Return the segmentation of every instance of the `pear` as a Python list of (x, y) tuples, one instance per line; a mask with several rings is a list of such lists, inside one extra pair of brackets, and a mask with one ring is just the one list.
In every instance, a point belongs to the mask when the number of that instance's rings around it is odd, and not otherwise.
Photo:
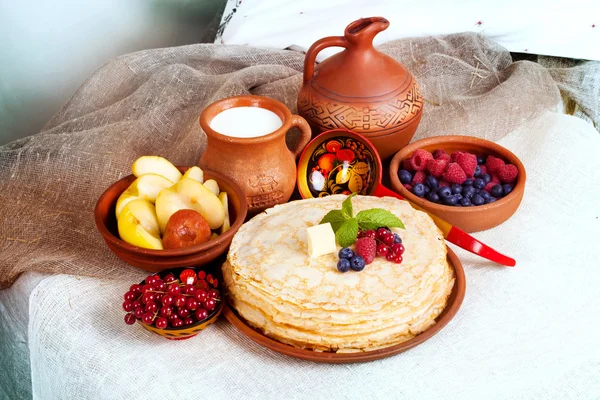
[(172, 214), (181, 209), (192, 209), (200, 213), (206, 220), (211, 229), (216, 229), (222, 226), (225, 218), (225, 215), (222, 204), (218, 197), (201, 183), (191, 178), (183, 178), (171, 187), (161, 190), (156, 199), (156, 211), (161, 232), (164, 232), (168, 221)]
[(207, 180), (203, 183), (205, 187), (213, 192), (214, 194), (218, 196), (220, 192), (220, 190), (218, 184), (215, 180), (211, 179)]
[(201, 183), (204, 183), (204, 174), (202, 169), (196, 166), (192, 166), (194, 167), (191, 167), (184, 173), (183, 178), (190, 178), (195, 180)]
[(181, 172), (170, 162), (163, 157), (155, 156), (142, 156), (135, 161), (132, 166), (132, 171), (135, 176), (139, 177), (145, 174), (156, 174), (161, 175), (174, 183), (178, 182), (182, 176)]
[(155, 203), (158, 193), (162, 190), (173, 185), (174, 183), (161, 175), (149, 173), (151, 174), (145, 174), (136, 179), (120, 196), (117, 202), (115, 211), (118, 218), (126, 204), (133, 200), (140, 199), (148, 200), (152, 203)]
[(150, 249), (162, 250), (163, 246), (160, 238), (160, 234), (157, 217), (154, 205), (146, 200), (140, 199), (136, 199), (128, 202), (124, 207), (117, 220), (119, 234), (122, 240), (134, 246)]
[(230, 220), (228, 206), (228, 197), (227, 192), (222, 192), (220, 193), (219, 193), (218, 197), (222, 204), (225, 216), (224, 221), (222, 225), (219, 229), (219, 233), (222, 234), (226, 232), (226, 231), (230, 229)]

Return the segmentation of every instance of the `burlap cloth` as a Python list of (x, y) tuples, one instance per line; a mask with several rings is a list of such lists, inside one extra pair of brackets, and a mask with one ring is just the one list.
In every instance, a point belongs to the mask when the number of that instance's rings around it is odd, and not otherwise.
[[(205, 148), (205, 137), (198, 124), (199, 112), (210, 103), (223, 97), (249, 93), (272, 97), (282, 101), (295, 113), (304, 57), (302, 53), (235, 46), (198, 45), (144, 51), (116, 58), (102, 67), (85, 82), (72, 98), (47, 124), (41, 133), (0, 147), (0, 288), (8, 286), (23, 271), (123, 278), (132, 277), (132, 269), (111, 254), (94, 226), (93, 211), (96, 200), (111, 183), (129, 173), (132, 161), (142, 155), (162, 155), (178, 165), (195, 165)], [(408, 39), (388, 43), (381, 49), (407, 66), (416, 76), (426, 100), (423, 117), (415, 139), (433, 135), (464, 134), (498, 140), (527, 120), (544, 111), (559, 111), (563, 106), (560, 89), (578, 104), (580, 109), (597, 123), (600, 119), (598, 102), (600, 98), (599, 63), (586, 63), (570, 68), (548, 69), (536, 63), (524, 61), (513, 63), (510, 54), (493, 42), (474, 34), (458, 34), (443, 37)]]

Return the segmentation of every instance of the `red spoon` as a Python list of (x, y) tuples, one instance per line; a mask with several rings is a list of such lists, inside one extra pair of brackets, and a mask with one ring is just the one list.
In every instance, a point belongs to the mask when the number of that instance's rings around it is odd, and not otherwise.
[[(407, 200), (381, 184), (382, 174), (382, 163), (377, 151), (370, 141), (364, 137), (348, 130), (338, 129), (324, 132), (313, 139), (305, 148), (299, 159), (297, 183), (300, 194), (303, 198), (323, 197), (332, 194), (350, 194), (354, 192), (363, 195), (371, 195), (380, 197), (389, 196), (403, 200)], [(516, 261), (484, 244), (465, 232), (423, 209), (409, 201), (413, 208), (426, 212), (434, 221), (443, 233), (445, 239), (454, 244), (472, 253), (505, 266), (516, 266)]]

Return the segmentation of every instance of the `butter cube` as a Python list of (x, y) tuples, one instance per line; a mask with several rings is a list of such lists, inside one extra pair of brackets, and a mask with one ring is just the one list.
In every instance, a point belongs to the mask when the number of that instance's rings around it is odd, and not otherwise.
[(335, 235), (330, 223), (326, 223), (313, 226), (307, 228), (308, 248), (309, 256), (312, 258), (331, 253), (335, 253), (337, 251), (335, 239)]

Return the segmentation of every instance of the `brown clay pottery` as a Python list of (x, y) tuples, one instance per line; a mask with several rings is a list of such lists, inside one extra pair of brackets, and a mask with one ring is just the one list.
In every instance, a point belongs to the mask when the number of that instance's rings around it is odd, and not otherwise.
[[(231, 178), (241, 187), (245, 194), (250, 215), (255, 214), (275, 205), (287, 202), (293, 193), (296, 181), (296, 158), (310, 140), (311, 130), (306, 121), (298, 115), (292, 115), (289, 109), (279, 101), (261, 96), (245, 95), (222, 99), (208, 106), (200, 115), (200, 124), (207, 136), (207, 147), (199, 162), (200, 167), (218, 171)], [(232, 119), (224, 122), (232, 124), (232, 129), (238, 129), (237, 137), (218, 132), (210, 126), (217, 115), (229, 109), (245, 108), (241, 111), (253, 111), (252, 107), (260, 108), (262, 113), (267, 110), (277, 115), (281, 121), (281, 126), (274, 131), (258, 132), (254, 129), (265, 122), (261, 113), (236, 114), (240, 117), (241, 128), (234, 120), (236, 116), (232, 114)], [(292, 151), (286, 145), (286, 133), (293, 127), (299, 128), (301, 135)], [(243, 133), (243, 123), (248, 127), (248, 136)]]
[[(412, 74), (401, 63), (374, 49), (372, 42), (376, 34), (386, 29), (389, 25), (389, 21), (379, 17), (359, 19), (347, 26), (344, 36), (323, 38), (314, 43), (306, 54), (304, 69), (303, 85), (299, 93), (298, 102), (299, 114), (308, 120), (316, 134), (323, 131), (339, 128), (351, 130), (368, 138), (376, 147), (382, 159), (386, 160), (398, 150), (410, 142), (420, 121), (423, 107), (423, 99), (418, 85)], [(318, 53), (323, 49), (331, 46), (344, 47), (343, 51), (325, 60), (315, 68), (315, 60)]]
[[(450, 135), (426, 138), (410, 144), (399, 151), (393, 158), (390, 165), (390, 181), (393, 189), (408, 200), (466, 232), (476, 232), (492, 228), (502, 223), (511, 217), (517, 210), (522, 200), (524, 194), (526, 178), (526, 172), (522, 163), (516, 155), (507, 149), (491, 141), (468, 136)], [(403, 186), (398, 177), (398, 172), (402, 167), (402, 161), (410, 157), (416, 149), (422, 149), (432, 152), (438, 149), (443, 150), (450, 154), (456, 151), (463, 151), (483, 156), (492, 155), (516, 166), (518, 170), (518, 176), (511, 193), (491, 203), (477, 206), (457, 207), (434, 203), (416, 196)]]

